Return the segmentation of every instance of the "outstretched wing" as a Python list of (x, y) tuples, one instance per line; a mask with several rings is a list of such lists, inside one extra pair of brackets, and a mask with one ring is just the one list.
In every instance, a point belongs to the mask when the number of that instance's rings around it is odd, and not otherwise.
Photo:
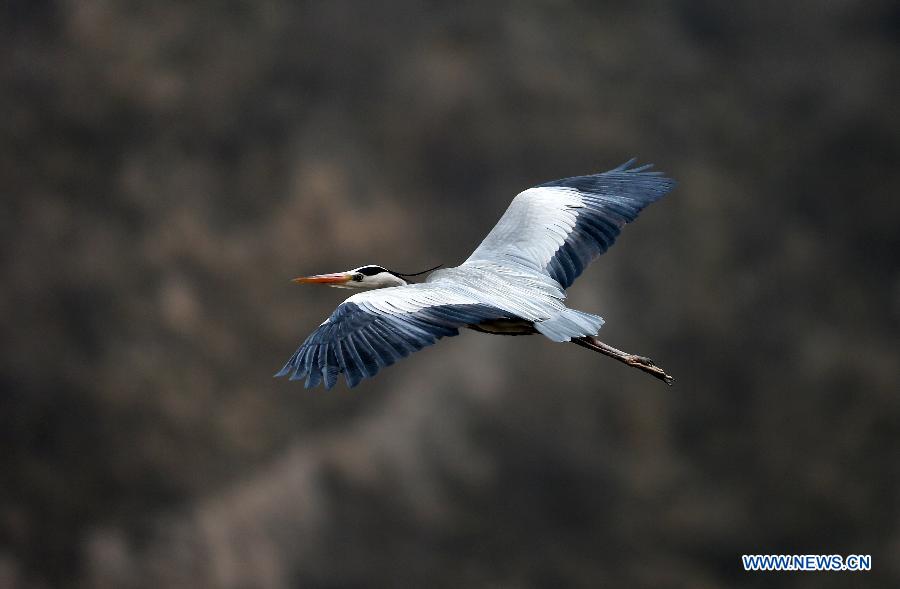
[(662, 197), (675, 186), (675, 182), (658, 172), (649, 172), (650, 165), (631, 168), (635, 160), (630, 161), (607, 172), (552, 181), (524, 191), (516, 196), (498, 223), (465, 263), (491, 263), (505, 265), (519, 265), (547, 273), (565, 289), (569, 287), (593, 259), (611, 247), (625, 224), (634, 220), (644, 207)]
[(435, 343), (439, 338), (458, 335), (458, 328), (490, 319), (508, 318), (509, 314), (473, 299), (447, 285), (436, 283), (425, 283), (368, 291), (351, 296), (323, 323), (308, 337), (276, 376), (290, 375), (291, 380), (306, 377), (306, 388), (316, 387), (322, 381), (328, 390), (335, 385), (338, 375), (343, 373), (349, 386), (354, 388), (364, 377), (372, 377), (383, 368), (412, 353)]

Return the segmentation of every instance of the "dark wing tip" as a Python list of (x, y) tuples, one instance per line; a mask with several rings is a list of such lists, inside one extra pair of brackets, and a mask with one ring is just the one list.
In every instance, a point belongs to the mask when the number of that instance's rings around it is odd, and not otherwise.
[(611, 172), (620, 172), (624, 171), (633, 172), (641, 172), (648, 169), (652, 168), (654, 164), (650, 163), (649, 164), (645, 164), (636, 168), (632, 167), (637, 161), (637, 157), (633, 157), (613, 169), (612, 168)]
[(612, 246), (625, 224), (634, 221), (645, 207), (663, 197), (675, 187), (676, 182), (658, 171), (650, 171), (653, 165), (647, 164), (635, 167), (636, 159), (632, 159), (606, 172), (557, 180), (542, 184), (541, 187), (561, 187), (578, 190), (585, 205), (577, 210), (575, 225), (563, 244), (555, 253), (545, 268), (547, 272), (565, 288), (569, 287), (593, 259)]
[(654, 170), (650, 172), (655, 166), (655, 164), (651, 163), (644, 164), (633, 168), (638, 159), (633, 157), (627, 161), (608, 172), (620, 172), (637, 173), (645, 175), (650, 175), (659, 176), (663, 175), (663, 172)]

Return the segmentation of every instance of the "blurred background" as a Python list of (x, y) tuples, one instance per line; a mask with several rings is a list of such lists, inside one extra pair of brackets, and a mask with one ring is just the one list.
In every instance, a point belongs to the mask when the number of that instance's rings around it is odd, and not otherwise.
[[(900, 110), (900, 9), (891, 0), (515, 2), (385, 2), (14, 0), (3, 5), (0, 57), (0, 273), (0, 457), (0, 587), (701, 587), (900, 587)], [(465, 332), (400, 363), (354, 389), (310, 390), (272, 375), (347, 293), (289, 284), (290, 277), (377, 263), (408, 272), (464, 260), (520, 190), (551, 179), (610, 169), (635, 155), (680, 181), (677, 190), (647, 210), (571, 289), (570, 305), (605, 316), (604, 342), (652, 357), (678, 379), (674, 389), (606, 358), (539, 338), (503, 338)], [(743, 553), (873, 554), (871, 573), (744, 573)]]

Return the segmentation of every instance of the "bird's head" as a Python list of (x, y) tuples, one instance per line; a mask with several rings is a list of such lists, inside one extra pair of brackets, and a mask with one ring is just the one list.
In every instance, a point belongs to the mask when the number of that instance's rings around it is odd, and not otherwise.
[(335, 273), (294, 278), (293, 283), (304, 284), (323, 284), (332, 287), (350, 289), (360, 289), (365, 290), (408, 285), (405, 277), (415, 276), (429, 272), (436, 268), (413, 274), (403, 274), (389, 270), (381, 266), (369, 264), (348, 271)]

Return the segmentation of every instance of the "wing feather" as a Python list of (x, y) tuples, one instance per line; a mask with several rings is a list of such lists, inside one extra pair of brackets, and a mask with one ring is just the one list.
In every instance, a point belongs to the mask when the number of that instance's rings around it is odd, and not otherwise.
[(593, 260), (612, 246), (624, 225), (636, 219), (642, 209), (663, 196), (675, 186), (675, 182), (659, 173), (647, 171), (652, 165), (632, 167), (632, 160), (607, 172), (552, 181), (527, 190), (517, 195), (497, 224), (465, 263), (470, 264), (488, 263), (504, 265), (516, 265), (546, 273), (564, 288), (568, 288)]
[(440, 338), (458, 335), (458, 328), (490, 319), (510, 318), (510, 314), (439, 284), (417, 284), (360, 293), (349, 298), (337, 308), (330, 318), (308, 337), (276, 376), (290, 375), (291, 380), (306, 377), (306, 388), (313, 387), (323, 382), (327, 390), (336, 384), (338, 375), (343, 374), (349, 387), (355, 387), (362, 379), (373, 376), (399, 359), (437, 342)]

